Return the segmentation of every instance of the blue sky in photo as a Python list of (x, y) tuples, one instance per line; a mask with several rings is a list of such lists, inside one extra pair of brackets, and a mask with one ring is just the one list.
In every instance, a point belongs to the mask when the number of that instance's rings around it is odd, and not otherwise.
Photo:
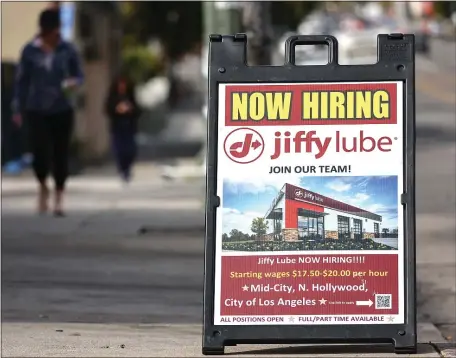
[[(290, 183), (320, 194), (355, 206), (382, 216), (383, 218), (382, 228), (397, 228), (397, 219), (398, 211), (397, 207), (398, 193), (397, 176), (372, 176), (308, 177), (294, 178), (294, 181)], [(239, 215), (239, 221), (243, 217), (249, 221), (249, 217), (264, 216), (281, 187), (286, 181), (284, 177), (285, 181), (263, 182), (261, 186), (252, 183), (250, 188), (246, 182), (227, 179), (224, 183), (223, 192), (223, 202), (224, 216), (232, 216), (225, 221), (229, 226), (229, 222), (236, 221), (233, 215)], [(224, 223), (224, 231), (229, 229)]]

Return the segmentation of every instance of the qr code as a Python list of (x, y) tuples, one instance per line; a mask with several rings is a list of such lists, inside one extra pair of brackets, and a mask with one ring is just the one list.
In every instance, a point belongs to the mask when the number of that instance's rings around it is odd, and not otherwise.
[(375, 308), (378, 309), (391, 309), (392, 307), (392, 295), (390, 294), (376, 294), (375, 297)]

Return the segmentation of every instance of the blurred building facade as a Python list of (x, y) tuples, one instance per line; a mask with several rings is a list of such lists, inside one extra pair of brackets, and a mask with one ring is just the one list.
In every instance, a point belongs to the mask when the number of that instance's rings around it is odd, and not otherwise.
[(121, 24), (118, 3), (111, 1), (101, 2), (2, 2), (1, 7), (2, 48), (1, 59), (3, 66), (12, 66), (16, 64), (19, 58), (22, 47), (36, 34), (39, 14), (45, 7), (60, 7), (62, 16), (62, 32), (64, 37), (72, 41), (79, 49), (82, 59), (86, 80), (78, 98), (76, 106), (76, 121), (74, 135), (78, 154), (82, 159), (91, 161), (103, 159), (107, 153), (109, 146), (108, 122), (104, 112), (104, 101), (109, 84), (119, 69), (120, 59)]

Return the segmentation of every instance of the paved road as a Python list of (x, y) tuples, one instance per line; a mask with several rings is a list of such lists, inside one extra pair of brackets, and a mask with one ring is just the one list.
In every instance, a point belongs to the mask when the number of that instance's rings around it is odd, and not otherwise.
[(455, 317), (456, 308), (455, 297), (455, 285), (456, 269), (455, 260), (456, 244), (455, 211), (456, 203), (455, 192), (456, 182), (455, 178), (456, 168), (456, 78), (455, 52), (448, 53), (448, 46), (454, 50), (454, 44), (449, 43), (445, 49), (441, 42), (434, 46), (440, 50), (432, 55), (439, 70), (431, 66), (422, 67), (417, 77), (417, 218), (418, 300), (418, 313), (421, 320), (434, 322), (446, 338), (450, 337), (454, 340), (456, 336)]
[[(156, 170), (143, 169), (136, 183), (126, 191), (122, 190), (114, 178), (106, 179), (105, 174), (84, 176), (71, 182), (68, 207), (72, 209), (71, 216), (65, 219), (39, 218), (33, 214), (33, 183), (28, 179), (3, 179), (2, 187), (2, 322), (37, 322), (150, 323), (201, 323), (203, 239), (202, 234), (195, 228), (203, 223), (200, 198), (203, 183), (164, 184), (156, 178)], [(445, 335), (454, 337), (455, 287), (455, 154), (455, 85), (448, 73), (437, 71), (430, 65), (423, 71), (423, 59), (417, 83), (417, 111), (418, 133), (417, 138), (418, 286), (419, 320), (436, 323)], [(144, 224), (175, 228), (171, 234), (161, 230), (141, 236), (135, 231)]]
[[(450, 71), (448, 75), (452, 74), (454, 78), (454, 70), (455, 66), (456, 58), (456, 41), (450, 41), (439, 39), (433, 39), (430, 46), (431, 50), (430, 57), (439, 67)], [(453, 72), (450, 72), (452, 69)]]

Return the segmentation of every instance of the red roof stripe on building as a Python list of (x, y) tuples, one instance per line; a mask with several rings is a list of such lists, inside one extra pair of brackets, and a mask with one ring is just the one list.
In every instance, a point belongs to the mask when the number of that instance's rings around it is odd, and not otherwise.
[(285, 198), (293, 200), (298, 201), (308, 202), (326, 207), (332, 209), (349, 213), (367, 218), (378, 221), (382, 221), (382, 217), (379, 215), (357, 207), (351, 205), (319, 194), (303, 188), (299, 187), (286, 183), (285, 186)]

